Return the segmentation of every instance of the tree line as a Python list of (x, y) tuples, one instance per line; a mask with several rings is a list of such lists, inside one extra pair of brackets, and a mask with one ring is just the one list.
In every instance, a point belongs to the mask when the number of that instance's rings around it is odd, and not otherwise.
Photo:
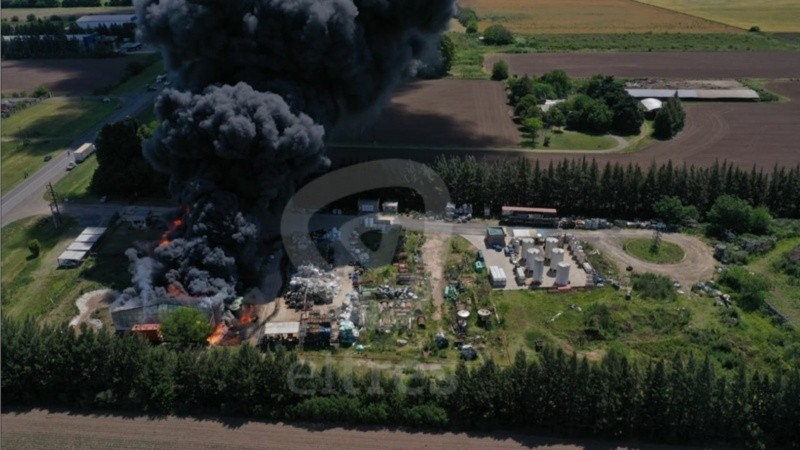
[(670, 161), (657, 165), (653, 163), (644, 168), (632, 163), (627, 164), (606, 162), (603, 166), (593, 159), (568, 159), (543, 165), (526, 159), (495, 161), (479, 161), (472, 157), (460, 158), (440, 158), (433, 166), (448, 188), (452, 199), (457, 204), (470, 203), (479, 208), (485, 205), (491, 207), (493, 214), (499, 214), (502, 205), (555, 207), (562, 215), (601, 216), (617, 218), (655, 218), (654, 204), (665, 197), (675, 197), (685, 205), (694, 205), (701, 215), (705, 215), (720, 196), (727, 195), (743, 200), (753, 207), (766, 206), (775, 217), (800, 218), (800, 165), (792, 167), (775, 167), (771, 170), (755, 169), (746, 170), (727, 162), (716, 162), (709, 167), (698, 167), (686, 164), (676, 165)]
[(780, 374), (747, 373), (743, 367), (731, 375), (718, 375), (709, 361), (677, 355), (669, 362), (634, 363), (612, 351), (598, 363), (546, 347), (532, 359), (520, 351), (510, 367), (499, 367), (490, 360), (468, 367), (462, 362), (451, 376), (434, 377), (407, 369), (403, 378), (373, 369), (353, 374), (327, 365), (315, 368), (299, 361), (296, 354), (281, 350), (265, 353), (247, 345), (236, 348), (178, 348), (151, 345), (136, 336), (120, 336), (83, 329), (78, 332), (66, 326), (37, 325), (32, 319), (21, 323), (5, 318), (2, 322), (2, 393), (5, 405), (54, 406), (140, 411), (148, 414), (197, 413), (229, 414), (271, 420), (304, 420), (477, 429), (512, 428), (530, 432), (542, 431), (572, 436), (631, 437), (674, 443), (727, 441), (755, 448), (798, 447), (800, 437), (800, 367)]

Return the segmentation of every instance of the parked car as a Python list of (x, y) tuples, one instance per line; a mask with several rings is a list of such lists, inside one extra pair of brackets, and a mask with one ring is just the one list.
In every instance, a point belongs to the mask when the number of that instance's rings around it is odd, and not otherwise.
[(51, 160), (52, 159), (52, 155), (45, 155), (43, 159), (46, 162)]

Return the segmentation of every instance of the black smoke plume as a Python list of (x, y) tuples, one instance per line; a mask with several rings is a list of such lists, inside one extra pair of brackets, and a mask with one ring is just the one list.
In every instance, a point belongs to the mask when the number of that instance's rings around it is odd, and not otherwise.
[[(176, 202), (185, 209), (151, 256), (130, 255), (137, 281), (120, 299), (124, 303), (175, 303), (167, 297), (192, 298), (217, 304), (259, 284), (279, 247), (279, 214), (299, 185), (329, 165), (324, 150), (324, 136), (338, 126), (355, 124), (385, 103), (400, 80), (413, 73), (419, 60), (434, 58), (440, 35), (455, 12), (453, 0), (134, 0), (142, 40), (160, 48), (174, 89), (164, 90), (156, 102), (157, 130), (144, 145), (145, 158), (156, 168), (170, 175), (169, 191)], [(142, 282), (140, 266), (151, 268), (150, 282)]]

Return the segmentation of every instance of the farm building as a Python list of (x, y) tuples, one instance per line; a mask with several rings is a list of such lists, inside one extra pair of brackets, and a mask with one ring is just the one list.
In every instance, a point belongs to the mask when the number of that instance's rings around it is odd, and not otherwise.
[(502, 227), (487, 227), (486, 232), (485, 240), (485, 244), (489, 247), (496, 246), (505, 246), (505, 233)]
[(122, 26), (128, 24), (136, 26), (136, 14), (100, 14), (96, 15), (91, 15), (83, 16), (77, 19), (76, 23), (81, 29), (88, 30), (100, 27)]
[(57, 257), (58, 267), (63, 268), (77, 267), (85, 260), (89, 253), (101, 239), (107, 229), (104, 227), (86, 227), (83, 231), (68, 247), (68, 248)]
[(660, 110), (662, 106), (662, 102), (655, 98), (646, 98), (642, 100), (641, 99), (640, 103), (645, 112), (645, 116), (649, 119), (653, 119), (658, 110)]
[(503, 206), (501, 212), (501, 221), (508, 224), (537, 225), (548, 227), (556, 227), (558, 221), (557, 214), (557, 210), (553, 208), (529, 207)]
[(738, 101), (745, 100), (756, 101), (760, 98), (754, 90), (745, 88), (735, 89), (643, 89), (629, 88), (625, 90), (634, 98), (643, 98), (668, 99), (676, 96), (683, 100), (723, 100)]

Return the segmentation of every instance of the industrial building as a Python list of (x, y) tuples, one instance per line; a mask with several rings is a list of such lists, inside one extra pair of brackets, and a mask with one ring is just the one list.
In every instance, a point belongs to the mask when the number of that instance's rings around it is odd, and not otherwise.
[(540, 226), (552, 228), (557, 227), (558, 223), (557, 210), (553, 208), (531, 207), (507, 206), (503, 206), (501, 210), (501, 223), (510, 224), (515, 224), (533, 226)]
[(129, 25), (135, 26), (137, 18), (136, 14), (100, 14), (96, 15), (91, 15), (83, 16), (77, 19), (76, 23), (81, 29), (88, 30), (95, 29), (99, 27), (105, 27)]
[(261, 345), (266, 346), (271, 348), (277, 345), (281, 345), (288, 348), (293, 348), (299, 344), (300, 332), (300, 321), (287, 321), (285, 322), (269, 322), (265, 323), (262, 329)]
[(486, 247), (491, 247), (498, 246), (503, 247), (506, 245), (505, 240), (506, 235), (502, 227), (487, 227), (486, 232), (485, 241)]
[(152, 214), (151, 210), (131, 206), (124, 210), (119, 219), (120, 223), (127, 224), (130, 228), (137, 229), (145, 229), (147, 226), (147, 222)]
[(744, 88), (732, 89), (649, 89), (629, 88), (625, 90), (633, 97), (638, 99), (645, 98), (652, 98), (665, 100), (676, 96), (682, 100), (710, 100), (719, 101), (723, 100), (736, 101), (759, 101), (758, 93), (751, 89)]
[(57, 260), (59, 268), (67, 268), (76, 267), (80, 265), (101, 239), (108, 228), (103, 227), (86, 227), (83, 231), (67, 248), (67, 249), (58, 256)]
[(372, 214), (380, 212), (379, 207), (380, 209), (380, 201), (377, 199), (358, 199), (358, 214)]

